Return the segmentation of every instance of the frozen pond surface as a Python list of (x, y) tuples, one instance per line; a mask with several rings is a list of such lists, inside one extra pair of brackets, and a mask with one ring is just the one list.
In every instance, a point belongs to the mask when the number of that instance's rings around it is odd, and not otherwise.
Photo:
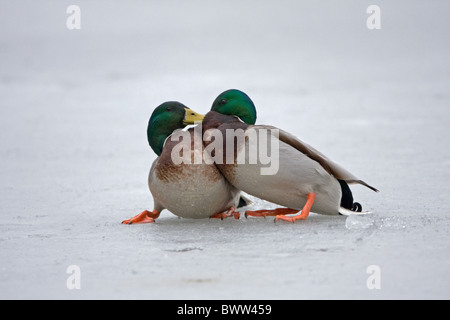
[[(449, 4), (444, 1), (395, 1), (380, 1), (382, 30), (368, 30), (365, 24), (369, 2), (353, 1), (298, 4), (294, 1), (229, 3), (193, 1), (185, 4), (133, 1), (125, 3), (78, 1), (81, 11), (81, 30), (66, 29), (66, 4), (44, 1), (22, 4), (3, 1), (0, 5), (0, 176), (0, 299), (32, 298), (69, 299), (89, 298), (224, 299), (450, 298), (450, 141), (450, 119)], [(158, 103), (176, 99), (205, 114), (216, 96), (228, 88), (238, 88), (250, 94), (258, 109), (258, 123), (274, 125), (293, 133), (382, 191), (377, 194), (360, 186), (353, 187), (355, 199), (373, 214), (362, 217), (330, 217), (313, 214), (305, 221), (273, 224), (273, 219), (186, 220), (165, 211), (155, 224), (124, 226), (119, 222), (153, 206), (146, 179), (154, 154), (147, 144), (145, 132), (149, 116)], [(81, 290), (69, 290), (66, 285), (68, 265), (81, 267)], [(379, 266), (381, 289), (367, 289), (368, 266)], [(276, 207), (255, 198), (251, 209)]]

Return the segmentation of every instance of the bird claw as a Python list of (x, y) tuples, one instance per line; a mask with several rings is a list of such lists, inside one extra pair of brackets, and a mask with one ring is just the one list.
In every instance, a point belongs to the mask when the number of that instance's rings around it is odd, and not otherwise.
[(235, 210), (234, 206), (229, 209), (221, 213), (217, 213), (210, 216), (210, 218), (219, 218), (222, 220), (229, 217), (234, 217), (237, 221), (240, 217), (240, 212)]

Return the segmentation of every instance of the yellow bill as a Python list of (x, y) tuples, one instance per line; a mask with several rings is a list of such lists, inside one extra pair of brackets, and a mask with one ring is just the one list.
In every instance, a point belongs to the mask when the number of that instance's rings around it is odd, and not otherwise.
[(196, 123), (194, 122), (200, 122), (204, 119), (205, 115), (200, 114), (190, 109), (185, 109), (185, 116), (183, 122), (186, 125), (191, 125)]

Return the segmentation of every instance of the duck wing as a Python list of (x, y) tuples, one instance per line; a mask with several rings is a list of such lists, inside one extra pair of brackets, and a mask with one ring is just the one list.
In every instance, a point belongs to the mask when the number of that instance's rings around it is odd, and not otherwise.
[(274, 130), (278, 130), (278, 139), (294, 148), (320, 164), (328, 173), (332, 175), (337, 179), (343, 180), (350, 184), (360, 184), (378, 193), (378, 190), (365, 182), (359, 179), (345, 168), (333, 161), (317, 150), (311, 146), (290, 133), (276, 127), (267, 125), (255, 125), (250, 127), (257, 129), (259, 128), (264, 129), (271, 130), (272, 134), (274, 134)]

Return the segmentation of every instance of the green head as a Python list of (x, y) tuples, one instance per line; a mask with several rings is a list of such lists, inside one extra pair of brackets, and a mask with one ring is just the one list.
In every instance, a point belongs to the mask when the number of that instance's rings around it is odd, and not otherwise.
[(171, 134), (177, 129), (181, 129), (190, 124), (195, 124), (195, 121), (203, 121), (204, 116), (197, 113), (181, 103), (174, 101), (168, 101), (170, 102), (165, 102), (157, 107), (153, 112), (148, 123), (147, 136), (149, 144), (155, 153), (159, 156), (161, 155), (165, 140)]
[(220, 94), (214, 101), (211, 110), (222, 114), (238, 116), (241, 120), (248, 124), (255, 124), (256, 120), (256, 110), (254, 105), (251, 99), (243, 92), (239, 90), (235, 89), (230, 89)]

